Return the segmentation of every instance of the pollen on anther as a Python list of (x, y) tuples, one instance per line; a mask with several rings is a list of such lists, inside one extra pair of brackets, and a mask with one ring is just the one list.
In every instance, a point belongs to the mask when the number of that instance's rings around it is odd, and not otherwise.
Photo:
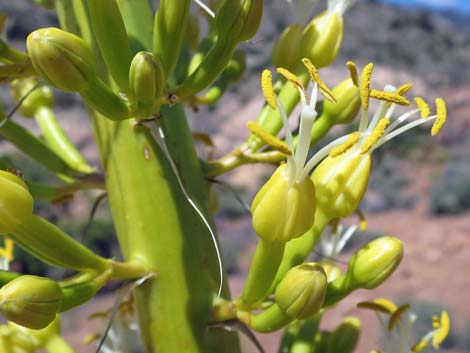
[(284, 68), (277, 68), (277, 72), (289, 81), (297, 88), (303, 92), (305, 91), (305, 90), (302, 83), (295, 74)]
[(310, 77), (312, 81), (317, 83), (318, 87), (323, 95), (329, 100), (332, 102), (336, 103), (336, 99), (331, 91), (319, 75), (318, 71), (311, 61), (307, 58), (303, 58), (302, 61), (304, 65), (307, 69), (309, 73)]
[(348, 139), (343, 143), (337, 146), (330, 151), (329, 156), (331, 157), (335, 157), (340, 155), (349, 150), (352, 146), (358, 142), (360, 137), (360, 133), (357, 131), (349, 135)]
[(429, 105), (427, 104), (423, 98), (419, 97), (415, 97), (414, 100), (418, 108), (421, 112), (421, 118), (423, 118), (424, 119), (429, 117), (431, 112), (430, 111)]
[(275, 95), (272, 83), (272, 75), (271, 71), (267, 70), (262, 71), (261, 80), (261, 86), (263, 94), (268, 104), (274, 109), (277, 107), (276, 102)]
[(382, 118), (377, 124), (371, 133), (364, 142), (362, 146), (361, 147), (361, 153), (363, 154), (368, 152), (379, 140), (383, 135), (387, 126), (390, 124), (390, 119), (386, 118)]
[(350, 74), (350, 77), (355, 86), (359, 86), (359, 81), (357, 68), (355, 63), (351, 61), (348, 61), (346, 64)]
[(435, 102), (436, 104), (436, 111), (437, 117), (432, 127), (431, 131), (431, 135), (434, 136), (438, 134), (446, 122), (447, 114), (445, 102), (442, 98), (437, 98)]
[(269, 146), (278, 151), (284, 154), (288, 155), (292, 155), (292, 152), (286, 143), (285, 143), (276, 137), (270, 134), (265, 131), (258, 125), (252, 121), (247, 122), (247, 127), (251, 133), (258, 137)]
[(375, 98), (382, 101), (386, 101), (387, 102), (405, 106), (410, 105), (410, 102), (404, 97), (396, 93), (390, 92), (381, 91), (373, 89), (370, 92), (370, 96), (371, 98)]
[(396, 310), (394, 311), (390, 317), (388, 324), (388, 330), (391, 331), (392, 331), (395, 325), (398, 321), (403, 313), (406, 311), (410, 308), (410, 304), (405, 304), (401, 306)]
[(406, 83), (401, 86), (397, 88), (395, 93), (400, 95), (402, 96), (406, 93), (412, 88), (412, 84), (410, 83)]
[(364, 110), (368, 110), (369, 106), (370, 86), (371, 79), (373, 68), (374, 67), (373, 63), (368, 63), (364, 68), (361, 74), (360, 83), (360, 94), (361, 98), (362, 106)]

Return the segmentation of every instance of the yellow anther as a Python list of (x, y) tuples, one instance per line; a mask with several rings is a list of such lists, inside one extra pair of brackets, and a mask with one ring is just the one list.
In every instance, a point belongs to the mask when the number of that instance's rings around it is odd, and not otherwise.
[(268, 104), (274, 109), (277, 107), (276, 102), (275, 95), (272, 83), (272, 75), (271, 71), (267, 70), (262, 71), (261, 82), (261, 86), (263, 94)]
[(255, 135), (268, 145), (274, 149), (278, 151), (287, 155), (292, 155), (292, 152), (286, 143), (285, 143), (276, 137), (266, 132), (258, 125), (254, 121), (249, 121), (247, 124), (248, 129)]
[(368, 63), (364, 68), (361, 74), (360, 83), (360, 93), (362, 106), (364, 110), (368, 110), (369, 106), (370, 89), (370, 85), (373, 68), (374, 67), (373, 63)]
[(84, 337), (83, 342), (84, 345), (88, 345), (96, 341), (100, 338), (100, 335), (96, 333), (94, 334), (89, 334)]
[(381, 91), (373, 89), (370, 92), (370, 96), (371, 98), (375, 98), (382, 101), (386, 101), (387, 102), (405, 106), (410, 105), (410, 102), (404, 97), (396, 93)]
[(348, 150), (355, 144), (359, 141), (360, 135), (360, 133), (356, 131), (349, 135), (348, 139), (343, 143), (337, 146), (330, 151), (329, 156), (331, 157), (335, 157), (342, 154)]
[(387, 308), (390, 312), (391, 313), (395, 312), (398, 308), (393, 302), (387, 299), (383, 298), (378, 298), (374, 300), (374, 302)]
[(301, 82), (297, 76), (288, 70), (283, 68), (277, 68), (277, 72), (280, 74), (293, 84), (298, 88), (302, 90), (304, 90), (303, 84)]
[(13, 240), (9, 239), (10, 238), (5, 238), (4, 241), (4, 247), (2, 248), (0, 248), (0, 256), (4, 258), (9, 262), (13, 261), (14, 257), (14, 244)]
[(441, 324), (440, 325), (440, 320), (438, 316), (436, 315), (435, 314), (432, 318), (432, 327), (435, 328), (439, 328)]
[(367, 139), (366, 139), (361, 148), (361, 152), (362, 154), (366, 153), (371, 149), (374, 144), (376, 144), (383, 135), (386, 128), (390, 123), (390, 119), (386, 118), (382, 118), (377, 124)]
[(430, 116), (430, 110), (429, 105), (425, 102), (423, 98), (419, 97), (415, 97), (414, 100), (418, 108), (421, 112), (421, 117), (424, 119)]
[(410, 305), (408, 304), (404, 304), (394, 311), (390, 317), (388, 324), (388, 330), (391, 331), (392, 331), (395, 325), (398, 321), (403, 313), (406, 311), (410, 308)]
[(411, 83), (407, 83), (397, 88), (397, 89), (395, 93), (400, 95), (404, 95), (406, 93), (412, 88), (412, 84)]
[(445, 102), (442, 98), (438, 98), (435, 100), (436, 106), (437, 117), (432, 127), (431, 134), (433, 136), (437, 135), (440, 131), (445, 123), (447, 116), (447, 114)]
[(349, 71), (351, 79), (354, 84), (354, 85), (359, 86), (359, 78), (357, 68), (355, 63), (351, 61), (347, 61), (346, 65)]
[(440, 321), (440, 327), (433, 337), (432, 342), (433, 348), (438, 349), (440, 344), (444, 341), (447, 336), (448, 336), (450, 328), (450, 319), (448, 314), (446, 311), (442, 311)]
[(318, 71), (311, 61), (307, 58), (303, 58), (302, 61), (304, 65), (307, 69), (309, 73), (310, 77), (313, 82), (316, 82), (320, 91), (325, 97), (326, 98), (332, 102), (336, 103), (336, 99), (331, 91), (320, 77)]
[(422, 351), (426, 348), (428, 347), (428, 341), (423, 338), (411, 348), (412, 352), (417, 353)]
[(389, 308), (378, 303), (374, 302), (370, 302), (364, 301), (366, 302), (361, 302), (357, 304), (357, 307), (360, 308), (365, 309), (369, 309), (378, 312), (387, 314), (391, 314), (392, 313)]
[(367, 229), (367, 222), (366, 218), (364, 214), (361, 209), (356, 209), (356, 211), (355, 212), (359, 219), (359, 228), (361, 232), (365, 232)]

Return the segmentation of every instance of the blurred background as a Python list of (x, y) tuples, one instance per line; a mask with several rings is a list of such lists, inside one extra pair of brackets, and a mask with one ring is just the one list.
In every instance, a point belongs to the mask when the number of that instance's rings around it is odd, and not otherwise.
[[(449, 352), (470, 352), (470, 275), (466, 272), (470, 263), (470, 0), (371, 0), (359, 2), (346, 13), (344, 43), (339, 56), (333, 65), (321, 71), (322, 78), (332, 87), (348, 76), (344, 63), (352, 59), (361, 67), (369, 62), (376, 64), (372, 83), (376, 89), (388, 84), (399, 85), (408, 82), (414, 83), (411, 95), (423, 97), (431, 102), (439, 95), (448, 103), (448, 123), (439, 136), (431, 140), (428, 127), (402, 135), (376, 153), (369, 189), (361, 207), (367, 217), (368, 231), (356, 234), (342, 259), (346, 261), (352, 250), (380, 235), (396, 235), (405, 242), (405, 259), (389, 281), (374, 291), (357, 291), (325, 316), (325, 328), (334, 328), (344, 315), (358, 315), (363, 321), (363, 331), (357, 353), (380, 348), (380, 333), (373, 312), (356, 310), (356, 302), (383, 297), (402, 303), (410, 302), (418, 318), (417, 332), (419, 336), (431, 328), (431, 317), (445, 308), (450, 312), (452, 324), (451, 334), (442, 348)], [(259, 87), (259, 75), (262, 69), (269, 67), (271, 48), (281, 29), (294, 21), (284, 0), (267, 0), (262, 28), (253, 40), (242, 45), (248, 54), (248, 70), (241, 81), (215, 106), (188, 113), (194, 131), (210, 134), (216, 144), (215, 156), (223, 155), (246, 138), (246, 121), (255, 119), (264, 102)], [(220, 205), (217, 222), (233, 293), (240, 293), (256, 241), (249, 214), (233, 193), (223, 186), (216, 186)], [(22, 49), (26, 36), (35, 29), (57, 24), (54, 13), (34, 6), (27, 0), (0, 0), (0, 13), (8, 14), (7, 35), (9, 42)], [(88, 120), (78, 96), (56, 92), (57, 115), (72, 139), (94, 165), (99, 164)], [(72, 202), (54, 206), (40, 203), (36, 205), (38, 212), (55, 222), (70, 234), (80, 238), (97, 192), (78, 193)], [(65, 333), (80, 353), (93, 352), (93, 348), (82, 345), (83, 337), (101, 323), (89, 322), (88, 315), (112, 306), (113, 288), (109, 288), (93, 301), (64, 315)], [(105, 201), (100, 208), (83, 242), (105, 256), (120, 256), (111, 219)], [(249, 204), (254, 194), (272, 172), (272, 168), (264, 165), (242, 167), (223, 176), (241, 198)], [(45, 171), (17, 152), (6, 142), (0, 140), (0, 158), (11, 162), (28, 180), (54, 182)], [(61, 275), (58, 271), (44, 266), (17, 248), (13, 270), (53, 276)], [(258, 336), (267, 352), (276, 352), (279, 334)], [(9, 91), (0, 85), (0, 98), (7, 111), (12, 107)], [(17, 115), (14, 120), (35, 130), (35, 125)], [(256, 352), (248, 342), (244, 342), (247, 352)], [(325, 6), (323, 1), (316, 9), (315, 13), (322, 11)], [(200, 145), (201, 156), (208, 152)], [(340, 129), (332, 131), (333, 135), (343, 133)]]

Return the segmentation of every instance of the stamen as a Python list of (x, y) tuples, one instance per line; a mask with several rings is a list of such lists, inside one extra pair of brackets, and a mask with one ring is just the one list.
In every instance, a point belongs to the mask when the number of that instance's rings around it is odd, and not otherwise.
[(427, 348), (429, 343), (427, 339), (422, 338), (419, 342), (414, 345), (413, 346), (411, 349), (413, 353), (418, 353), (422, 351), (426, 348)]
[(262, 71), (261, 82), (261, 86), (263, 94), (267, 102), (271, 108), (275, 109), (276, 107), (276, 102), (275, 95), (272, 83), (272, 75), (271, 71), (267, 70)]
[(387, 299), (383, 298), (378, 298), (374, 300), (374, 302), (383, 306), (389, 309), (390, 313), (395, 312), (398, 308), (393, 302)]
[(435, 100), (436, 106), (436, 110), (437, 118), (432, 127), (431, 134), (432, 136), (436, 136), (440, 131), (444, 125), (447, 117), (447, 114), (445, 102), (442, 98), (438, 98)]
[[(414, 109), (416, 110), (412, 110), (402, 115), (398, 118), (393, 121), (386, 129), (385, 131), (385, 135), (392, 131), (396, 127), (406, 120), (420, 111), (419, 109)], [(388, 115), (388, 113), (386, 117), (390, 117)]]
[(369, 107), (370, 87), (371, 77), (374, 65), (372, 64), (374, 63), (368, 63), (364, 68), (361, 75), (360, 82), (360, 93), (362, 105), (363, 109), (367, 111)]
[(350, 74), (350, 77), (355, 86), (359, 86), (359, 80), (357, 68), (355, 63), (351, 61), (348, 61), (346, 64)]
[(387, 126), (390, 124), (390, 119), (384, 118), (382, 118), (377, 124), (373, 131), (371, 133), (367, 138), (361, 147), (361, 154), (367, 153), (371, 148), (372, 146), (378, 142), (383, 135)]
[(332, 149), (329, 154), (330, 157), (335, 157), (340, 155), (349, 150), (352, 146), (358, 142), (360, 137), (360, 133), (357, 131), (350, 134), (345, 142), (338, 146)]
[(430, 108), (429, 106), (422, 97), (415, 97), (414, 100), (418, 108), (421, 112), (421, 118), (425, 119), (429, 117), (431, 112), (430, 113)]
[(306, 99), (307, 99), (306, 95), (305, 90), (302, 83), (295, 74), (294, 74), (288, 70), (283, 68), (277, 68), (277, 72), (293, 84), (298, 90), (302, 100), (303, 105), (306, 105)]
[(401, 306), (396, 310), (394, 311), (390, 317), (388, 324), (388, 331), (392, 331), (395, 325), (398, 321), (403, 313), (406, 311), (410, 308), (410, 305), (409, 304), (405, 304)]
[(2, 248), (0, 248), (0, 256), (4, 258), (8, 263), (14, 260), (14, 241), (8, 238), (4, 238), (4, 247)]
[(365, 309), (369, 309), (378, 312), (386, 314), (390, 314), (391, 312), (389, 308), (381, 304), (382, 303), (377, 303), (376, 301), (372, 302), (364, 301), (366, 302), (361, 302), (357, 304), (357, 307), (360, 308)]
[(325, 97), (326, 98), (332, 102), (336, 103), (336, 99), (331, 91), (320, 77), (318, 71), (311, 61), (307, 58), (303, 58), (302, 61), (304, 65), (307, 69), (309, 73), (310, 77), (312, 81), (317, 83), (319, 88), (321, 92)]
[(262, 129), (259, 125), (252, 121), (247, 122), (247, 127), (250, 131), (252, 133), (261, 139), (261, 140), (274, 149), (284, 154), (288, 155), (292, 155), (292, 151), (289, 148), (286, 143), (274, 136), (268, 133)]
[(397, 89), (395, 93), (400, 95), (404, 95), (406, 93), (412, 88), (412, 84), (411, 83), (407, 83), (397, 88)]
[(355, 212), (359, 219), (359, 228), (361, 232), (365, 232), (367, 229), (367, 222), (366, 218), (364, 214), (361, 209), (356, 209), (356, 211)]
[(442, 311), (440, 321), (440, 326), (439, 330), (435, 333), (433, 337), (432, 344), (435, 349), (438, 349), (440, 344), (444, 341), (444, 339), (448, 336), (450, 328), (450, 319), (448, 314), (446, 311)]
[(386, 101), (387, 102), (405, 106), (410, 105), (410, 102), (404, 97), (398, 94), (390, 92), (386, 92), (373, 89), (370, 92), (370, 97), (378, 99), (382, 101)]

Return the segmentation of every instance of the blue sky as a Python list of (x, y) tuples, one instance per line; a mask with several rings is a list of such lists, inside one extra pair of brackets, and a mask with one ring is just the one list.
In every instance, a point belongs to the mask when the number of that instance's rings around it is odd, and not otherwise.
[(404, 6), (412, 6), (429, 7), (434, 8), (440, 10), (453, 10), (461, 12), (465, 12), (470, 14), (470, 0), (381, 0), (382, 2), (389, 3), (398, 4)]

